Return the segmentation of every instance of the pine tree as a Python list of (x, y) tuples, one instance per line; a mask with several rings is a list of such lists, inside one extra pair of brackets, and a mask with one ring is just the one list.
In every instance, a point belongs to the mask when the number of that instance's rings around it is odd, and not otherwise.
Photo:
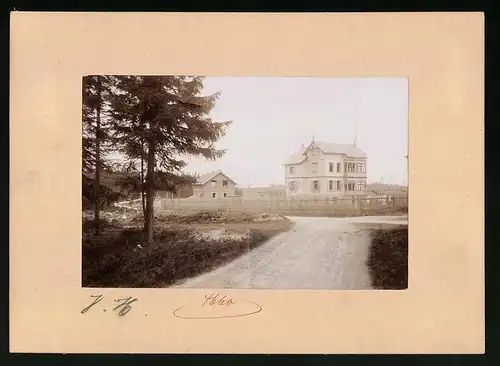
[[(102, 187), (100, 177), (102, 170), (108, 168), (105, 155), (110, 147), (110, 125), (109, 120), (106, 115), (109, 108), (109, 98), (111, 94), (112, 83), (113, 79), (107, 76), (87, 76), (83, 78), (83, 91), (82, 100), (83, 104), (82, 117), (82, 166), (83, 170), (82, 181), (83, 196), (94, 209), (95, 235), (99, 235), (100, 231), (99, 224), (99, 215), (103, 201), (104, 202), (108, 200), (101, 200), (102, 193), (111, 194), (110, 190)], [(91, 184), (89, 175), (95, 175)]]
[(203, 77), (171, 76), (115, 76), (116, 83), (112, 108), (115, 136), (119, 142), (120, 149), (138, 173), (143, 203), (145, 240), (149, 243), (153, 243), (154, 200), (156, 191), (160, 189), (173, 189), (176, 185), (189, 182), (193, 179), (180, 173), (186, 165), (185, 156), (201, 156), (211, 160), (221, 157), (226, 151), (215, 148), (215, 144), (225, 133), (230, 121), (218, 122), (212, 121), (209, 115), (220, 93), (202, 97)]

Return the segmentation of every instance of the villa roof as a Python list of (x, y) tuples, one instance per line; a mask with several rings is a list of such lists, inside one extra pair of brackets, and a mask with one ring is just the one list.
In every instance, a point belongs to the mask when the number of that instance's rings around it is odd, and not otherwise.
[[(343, 144), (320, 142), (313, 142), (317, 147), (326, 154), (344, 154), (349, 157), (358, 158), (363, 158), (367, 155), (359, 148), (351, 144)], [(306, 158), (305, 152), (309, 149), (311, 145), (303, 147), (289, 158), (285, 163), (285, 165), (292, 164), (298, 164), (305, 160)]]

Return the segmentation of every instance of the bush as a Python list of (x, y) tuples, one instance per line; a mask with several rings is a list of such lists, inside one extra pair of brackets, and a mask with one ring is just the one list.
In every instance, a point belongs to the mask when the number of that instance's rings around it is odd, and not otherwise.
[(373, 287), (379, 289), (406, 289), (408, 286), (408, 227), (400, 228), (388, 230), (377, 230), (372, 233), (372, 240), (369, 257), (367, 264), (370, 271)]

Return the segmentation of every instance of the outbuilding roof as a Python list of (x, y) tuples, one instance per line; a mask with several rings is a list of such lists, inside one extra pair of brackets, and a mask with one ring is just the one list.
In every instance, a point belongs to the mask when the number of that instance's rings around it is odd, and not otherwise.
[(218, 175), (221, 174), (231, 181), (236, 185), (236, 182), (235, 182), (220, 170), (216, 170), (211, 172), (200, 175), (197, 179), (195, 184), (198, 185), (203, 185), (214, 178)]

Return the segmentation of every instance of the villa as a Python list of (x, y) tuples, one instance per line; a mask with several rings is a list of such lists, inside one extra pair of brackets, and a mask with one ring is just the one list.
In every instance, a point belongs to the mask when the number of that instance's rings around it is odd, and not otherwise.
[(285, 171), (286, 197), (317, 198), (337, 198), (357, 196), (366, 194), (367, 166), (367, 156), (361, 149), (354, 145), (322, 142), (313, 141), (307, 146), (303, 146), (284, 163)]

